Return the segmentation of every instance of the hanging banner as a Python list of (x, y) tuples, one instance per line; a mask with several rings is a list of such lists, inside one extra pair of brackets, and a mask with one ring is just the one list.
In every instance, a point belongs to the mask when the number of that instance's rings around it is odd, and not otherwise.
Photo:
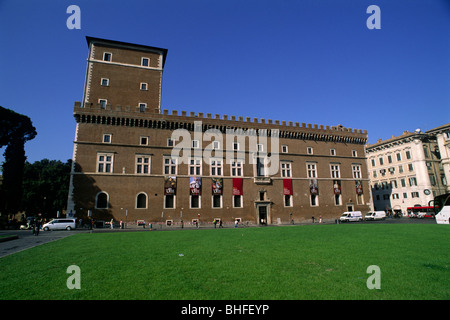
[(223, 187), (223, 178), (211, 178), (212, 180), (212, 194), (215, 195), (222, 195)]
[(313, 195), (319, 195), (318, 183), (317, 179), (310, 179), (310, 193)]
[(361, 182), (361, 180), (357, 180), (356, 182), (355, 180), (356, 193), (359, 195), (363, 194), (362, 180)]
[(243, 178), (233, 178), (233, 195), (239, 195), (237, 196), (243, 195)]
[(169, 177), (164, 177), (164, 195), (175, 195), (176, 193), (176, 177), (174, 176), (167, 176)]
[(336, 195), (340, 195), (341, 193), (341, 181), (339, 180), (333, 180), (333, 184), (334, 194)]
[(190, 177), (190, 195), (201, 195), (202, 178), (200, 177)]
[(286, 195), (293, 195), (292, 184), (292, 179), (283, 179), (283, 194)]

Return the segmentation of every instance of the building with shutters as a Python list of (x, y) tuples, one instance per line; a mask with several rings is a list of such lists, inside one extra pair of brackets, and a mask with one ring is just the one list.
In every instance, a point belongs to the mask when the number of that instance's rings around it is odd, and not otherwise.
[(433, 200), (435, 196), (449, 192), (447, 181), (450, 176), (449, 158), (450, 124), (449, 124), (424, 132), (418, 129), (414, 132), (404, 131), (401, 136), (394, 136), (390, 139), (380, 140), (373, 144), (365, 146), (373, 195), (373, 202), (375, 210), (382, 210), (393, 213), (401, 213), (406, 216), (407, 208), (428, 206), (429, 201)]
[(67, 209), (82, 219), (90, 214), (94, 219), (108, 221), (112, 219), (135, 223), (143, 221), (147, 223), (188, 224), (198, 221), (203, 224), (221, 220), (225, 223), (271, 224), (308, 221), (315, 217), (333, 221), (345, 211), (355, 210), (368, 212), (371, 200), (364, 148), (367, 139), (367, 131), (347, 128), (340, 125), (331, 126), (237, 116), (161, 109), (162, 76), (167, 53), (166, 49), (95, 38), (87, 37), (89, 52), (83, 101), (75, 103), (73, 113), (76, 124), (71, 182)]

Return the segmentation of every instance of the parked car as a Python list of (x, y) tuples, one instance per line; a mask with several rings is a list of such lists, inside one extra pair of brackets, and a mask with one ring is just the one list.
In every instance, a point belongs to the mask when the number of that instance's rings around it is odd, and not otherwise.
[(383, 211), (373, 211), (375, 212), (370, 212), (365, 215), (365, 219), (366, 221), (371, 220), (384, 220), (386, 217), (386, 213)]
[(340, 221), (344, 222), (357, 221), (362, 221), (362, 215), (360, 211), (353, 211), (349, 212), (345, 212), (341, 215), (340, 220)]
[(49, 222), (43, 225), (42, 229), (46, 231), (53, 230), (71, 230), (76, 228), (76, 220), (74, 219), (54, 219)]

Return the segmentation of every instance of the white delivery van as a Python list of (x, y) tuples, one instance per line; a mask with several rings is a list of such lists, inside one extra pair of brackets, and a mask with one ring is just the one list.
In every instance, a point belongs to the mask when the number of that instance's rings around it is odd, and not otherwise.
[(386, 213), (383, 211), (372, 211), (374, 212), (370, 212), (365, 215), (365, 219), (366, 221), (371, 220), (384, 220), (386, 216)]
[(49, 222), (45, 224), (42, 226), (43, 230), (47, 231), (52, 230), (71, 230), (76, 228), (76, 223), (75, 219), (54, 219)]
[(433, 203), (435, 215), (436, 223), (439, 224), (450, 224), (450, 193), (446, 193), (448, 194), (443, 194), (436, 197), (431, 201), (429, 203), (429, 207)]
[(340, 221), (345, 222), (356, 221), (360, 221), (363, 219), (360, 211), (352, 211), (350, 212), (344, 212), (340, 218)]

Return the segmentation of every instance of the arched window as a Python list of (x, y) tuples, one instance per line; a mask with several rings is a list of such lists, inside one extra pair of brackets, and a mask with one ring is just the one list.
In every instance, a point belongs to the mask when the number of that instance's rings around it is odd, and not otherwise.
[(141, 193), (137, 195), (136, 202), (136, 208), (147, 208), (147, 195), (145, 193)]
[(96, 197), (96, 208), (99, 209), (107, 209), (108, 207), (108, 194), (104, 192), (99, 192)]

